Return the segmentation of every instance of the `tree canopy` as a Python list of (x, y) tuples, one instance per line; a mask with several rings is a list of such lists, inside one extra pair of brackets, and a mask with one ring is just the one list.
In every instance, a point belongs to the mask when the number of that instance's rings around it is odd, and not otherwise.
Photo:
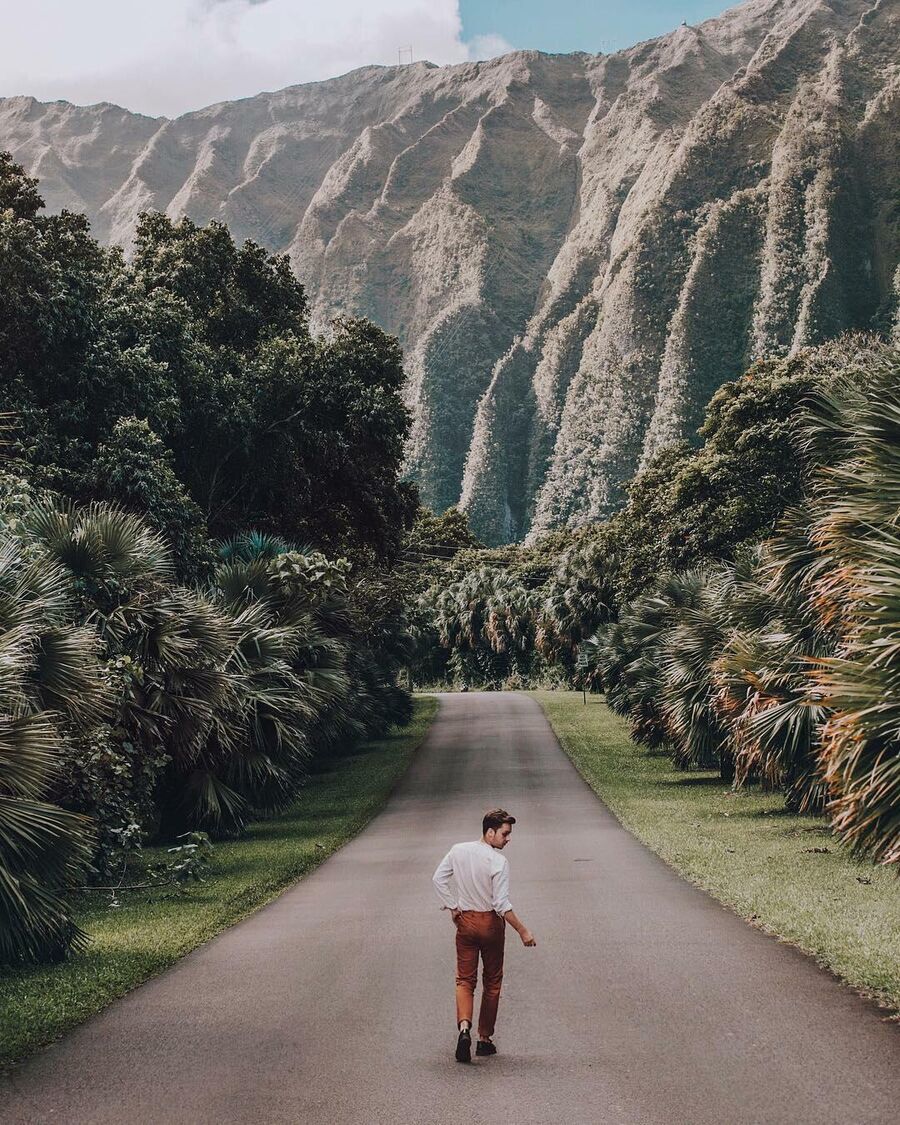
[[(35, 182), (5, 154), (0, 163), (0, 401), (17, 415), (12, 450), (27, 463), (32, 480), (82, 501), (95, 495), (97, 459), (128, 420), (130, 445), (145, 435), (147, 453), (158, 448), (184, 492), (180, 524), (201, 518), (213, 536), (230, 536), (254, 527), (333, 551), (381, 559), (394, 557), (416, 510), (415, 490), (399, 479), (409, 415), (402, 399), (402, 356), (398, 343), (365, 320), (338, 320), (327, 337), (314, 337), (309, 328), (305, 293), (285, 256), (271, 256), (250, 240), (238, 247), (224, 224), (201, 226), (155, 213), (141, 216), (131, 262), (117, 249), (104, 249), (92, 237), (85, 217), (68, 212), (45, 216)], [(139, 508), (141, 493), (159, 488), (131, 476), (120, 493), (108, 479), (105, 494)], [(178, 558), (184, 571), (192, 560)]]

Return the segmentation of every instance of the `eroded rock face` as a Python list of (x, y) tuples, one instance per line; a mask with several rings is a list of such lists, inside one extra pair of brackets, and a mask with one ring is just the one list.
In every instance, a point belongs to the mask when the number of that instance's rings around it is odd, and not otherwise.
[(438, 510), (461, 500), (479, 534), (491, 543), (598, 518), (619, 504), (622, 485), (654, 450), (695, 431), (711, 393), (762, 354), (782, 353), (851, 328), (891, 322), (900, 272), (900, 1), (890, 0), (753, 0), (723, 16), (609, 56), (516, 53), (488, 62), (447, 67), (364, 68), (343, 77), (211, 107), (173, 120), (146, 118), (109, 105), (78, 107), (20, 97), (0, 101), (0, 143), (38, 177), (49, 207), (86, 210), (100, 239), (128, 244), (141, 209), (226, 221), (235, 233), (290, 255), (309, 292), (315, 322), (322, 328), (339, 313), (365, 314), (399, 336), (406, 350), (414, 424), (407, 462), (427, 504)]

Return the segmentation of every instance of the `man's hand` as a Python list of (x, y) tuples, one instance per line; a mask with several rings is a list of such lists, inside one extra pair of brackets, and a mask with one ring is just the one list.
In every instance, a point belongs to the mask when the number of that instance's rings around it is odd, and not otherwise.
[(461, 908), (457, 907), (452, 909), (450, 913), (451, 918), (454, 924), (457, 924), (462, 912)]
[(505, 922), (516, 930), (525, 946), (535, 946), (536, 942), (533, 935), (527, 927), (517, 916), (513, 910), (508, 910), (503, 916)]

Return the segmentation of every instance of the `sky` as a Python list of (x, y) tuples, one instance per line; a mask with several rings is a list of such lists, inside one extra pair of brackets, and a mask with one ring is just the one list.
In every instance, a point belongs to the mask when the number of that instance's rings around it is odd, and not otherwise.
[(83, 105), (106, 100), (152, 116), (172, 116), (219, 101), (244, 97), (298, 83), (332, 77), (371, 63), (397, 65), (399, 49), (412, 48), (402, 56), (444, 64), (487, 58), (520, 48), (560, 51), (610, 52), (671, 30), (685, 20), (694, 24), (731, 6), (728, 0), (557, 0), (26, 0), (0, 0), (0, 96), (27, 94), (44, 101), (62, 99)]

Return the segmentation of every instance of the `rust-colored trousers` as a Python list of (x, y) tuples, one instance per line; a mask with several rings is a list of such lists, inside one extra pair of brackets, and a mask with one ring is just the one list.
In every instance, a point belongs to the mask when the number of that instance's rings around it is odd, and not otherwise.
[(479, 1019), (478, 1033), (481, 1038), (490, 1038), (494, 1031), (503, 975), (505, 924), (503, 918), (493, 911), (462, 911), (456, 924), (456, 944), (457, 960), (456, 993), (457, 1023), (463, 1019), (472, 1023), (479, 954), (483, 962), (482, 983), (482, 996)]

